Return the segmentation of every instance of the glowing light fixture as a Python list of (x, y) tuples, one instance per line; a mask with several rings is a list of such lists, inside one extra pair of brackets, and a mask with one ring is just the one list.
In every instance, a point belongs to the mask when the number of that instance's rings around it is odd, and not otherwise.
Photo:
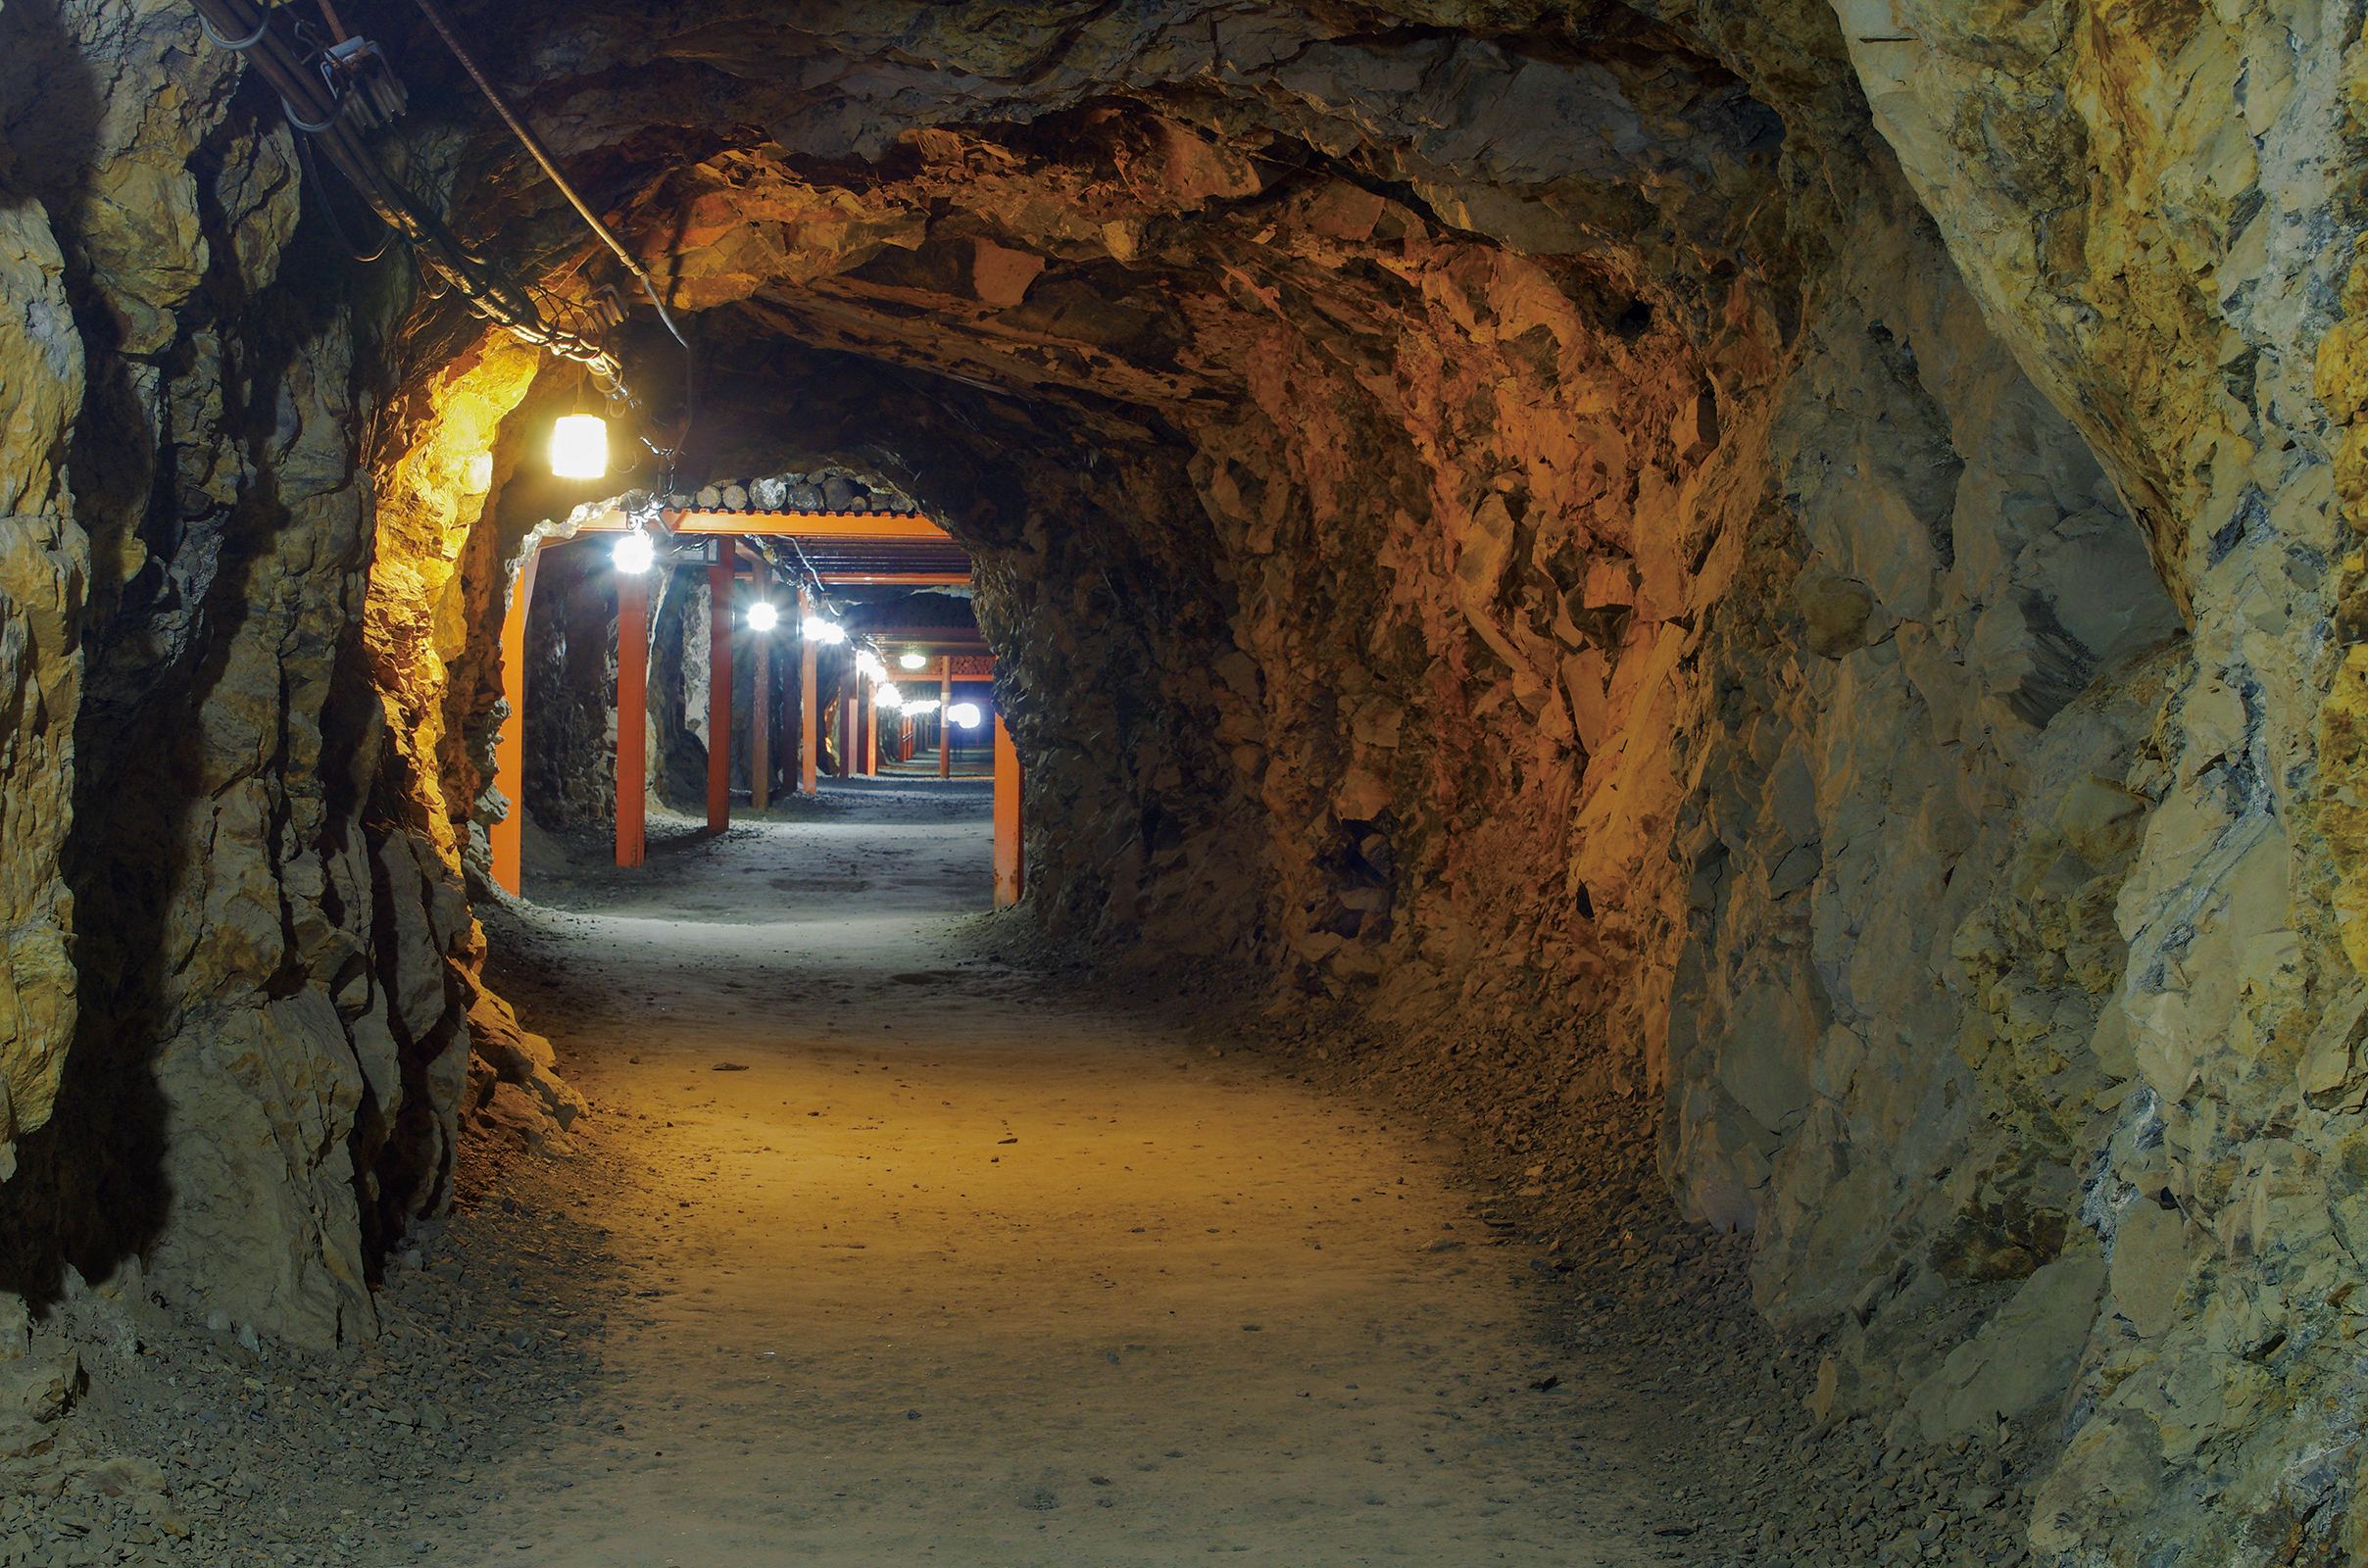
[(916, 715), (923, 715), (935, 712), (940, 705), (939, 699), (927, 699), (904, 704), (904, 711)]
[(893, 683), (883, 682), (876, 687), (874, 699), (877, 706), (885, 710), (894, 711), (902, 710), (904, 702), (901, 692)]
[(835, 623), (818, 616), (809, 616), (802, 623), (803, 634), (808, 639), (828, 645), (843, 642), (846, 636), (844, 629)]
[(874, 655), (868, 652), (863, 652), (858, 654), (857, 664), (859, 671), (875, 682), (885, 681), (887, 671)]
[(983, 716), (977, 705), (965, 702), (956, 704), (947, 710), (947, 716), (956, 725), (965, 728), (971, 728), (979, 725)]
[(648, 533), (637, 526), (618, 537), (613, 552), (613, 560), (617, 571), (631, 575), (640, 575), (650, 570), (654, 558), (654, 542)]
[(924, 655), (914, 652), (909, 652), (902, 655), (899, 660), (900, 666), (908, 670), (920, 670), (929, 662)]
[(746, 622), (753, 631), (769, 631), (775, 627), (779, 619), (777, 610), (770, 602), (760, 600), (749, 606), (746, 612)]
[(554, 425), (551, 448), (552, 472), (556, 478), (596, 479), (606, 476), (608, 465), (608, 443), (605, 419), (597, 416), (567, 415), (560, 417)]

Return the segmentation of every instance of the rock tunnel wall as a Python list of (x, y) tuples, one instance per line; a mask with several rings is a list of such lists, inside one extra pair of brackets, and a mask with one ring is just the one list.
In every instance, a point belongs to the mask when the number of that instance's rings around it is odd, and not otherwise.
[(437, 790), (439, 602), (486, 484), (468, 481), (519, 365), (467, 368), (392, 407), (389, 328), (402, 300), (299, 238), (300, 189), (289, 131), (177, 6), (7, 12), (8, 222), (5, 470), (11, 932), (0, 1091), (0, 1291), (43, 1306), (83, 1279), (111, 1292), (153, 1291), (221, 1321), (318, 1346), (377, 1331), (368, 1284), (383, 1240), (450, 1200), (455, 1130), (475, 1054), (488, 1074), (528, 1077), (538, 1044), (473, 983), (480, 949)]
[[(697, 455), (715, 478), (842, 464), (910, 493), (968, 544), (1028, 779), (1033, 919), (1136, 963), (1222, 961), (1361, 1018), (1367, 1070), (1472, 1103), (1478, 1131), (1537, 1148), (1547, 1203), (1605, 1095), (1658, 1105), (1658, 1168), (1689, 1215), (1753, 1231), (1762, 1308), (1826, 1347), (1819, 1410), (1935, 1439), (2036, 1422), (2065, 1445), (2031, 1523), (2033, 1545), (2080, 1561), (2322, 1561), (2368, 1550), (2353, 1508), (2363, 1107), (2358, 719), (2362, 372), (2354, 8), (1732, 7), (1064, 8), (984, 28), (976, 9), (874, 0), (811, 30), (728, 5), (684, 6), (672, 33), (590, 8), (521, 21), (505, 65), (700, 325), (721, 413)], [(303, 1341), (368, 1332), (371, 1243), (443, 1200), (462, 1104), (507, 1075), (568, 1114), (546, 1051), (481, 990), (461, 873), (492, 816), (500, 611), (516, 561), (579, 499), (531, 477), (524, 444), (573, 384), (310, 245), (284, 127), (170, 6), (9, 13), (4, 446), (8, 999), (0, 1024), (0, 1288), (36, 1296), (132, 1269), (179, 1298)], [(559, 821), (604, 818), (612, 609), (593, 574), (538, 591), (529, 804)], [(468, 228), (554, 256), (567, 221), (492, 136), (423, 113), (404, 147)], [(660, 775), (692, 739), (690, 641), (666, 664)]]

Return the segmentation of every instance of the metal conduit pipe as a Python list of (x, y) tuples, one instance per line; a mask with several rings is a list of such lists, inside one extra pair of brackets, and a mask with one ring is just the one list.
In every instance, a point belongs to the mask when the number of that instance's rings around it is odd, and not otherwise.
[(463, 294), (475, 310), (523, 340), (586, 364), (614, 379), (621, 369), (605, 348), (550, 320), (523, 288), (472, 254), (435, 217), (420, 210), (406, 191), (386, 177), (344, 117), (342, 100), (324, 79), (306, 68), (286, 39), (271, 25), (277, 8), (253, 6), (249, 0), (191, 0), (215, 42), (245, 55), (278, 95), (298, 134), (308, 135), (382, 221), (412, 245), (423, 268)]
[(456, 35), (436, 0), (415, 0), (422, 13), (514, 134), (530, 153), (594, 234), (635, 277), (669, 332), (688, 354), (691, 347), (643, 266), (621, 244), (563, 173), (549, 150), (499, 90)]

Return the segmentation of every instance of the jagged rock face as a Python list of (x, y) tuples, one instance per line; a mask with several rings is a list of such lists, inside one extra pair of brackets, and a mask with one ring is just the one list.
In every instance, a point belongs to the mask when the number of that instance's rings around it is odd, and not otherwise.
[[(69, 1277), (130, 1274), (201, 1310), (312, 1345), (376, 1332), (367, 1282), (377, 1244), (448, 1199), (453, 1125), (469, 1060), (468, 971), (480, 956), (419, 716), (437, 698), (431, 616), (469, 517), (441, 494), (470, 422), (452, 399), (430, 410), (432, 436), (415, 445), (374, 415), (387, 353), (375, 334), (389, 300), (302, 245), (290, 130), (234, 97), (235, 65), (204, 44), (188, 10), (162, 4), (5, 13), (10, 260), (0, 348), (11, 414), (5, 457), (7, 731), (10, 947), (0, 1062), (0, 1293), (54, 1300)], [(364, 454), (382, 435), (409, 456), (374, 489)]]
[[(2053, 1109), (2094, 1171), (2080, 1216), (2111, 1254), (2106, 1306), (2086, 1348), (2066, 1461), (2041, 1499), (2032, 1539), (2041, 1549), (2099, 1554), (2152, 1541), (2197, 1561), (2327, 1556), (2368, 1541), (2343, 1518), (2354, 1476), (2317, 1456), (2351, 1440), (2357, 1374), (2344, 1343), (2363, 1254), (2343, 1222), (2359, 1116), (2355, 943), (2338, 921), (2352, 884), (2350, 697), (2336, 650), (2357, 633), (2326, 612), (2354, 556), (2333, 503), (2347, 469), (2337, 428), (2360, 407), (2334, 326), (2359, 212), (2337, 172), (2356, 161), (2357, 17), (2281, 4), (2169, 11), (2140, 24), (2105, 6), (2043, 7), (2013, 21), (1937, 4), (1899, 8), (1909, 46), (1860, 42), (1880, 29), (1845, 27), (1875, 118), (2000, 336), (2084, 433), (2139, 517), (2195, 635), (2132, 772), (2107, 777), (2153, 803), (2135, 846), (2097, 862), (2127, 957), (2119, 975), (2097, 973), (2096, 938), (2064, 945), (2065, 967), (2106, 1000), (2090, 1052), (2054, 1077), (2088, 1120)], [(2043, 1033), (2029, 1005), (2030, 944), (1996, 924), (2004, 942), (1974, 941), (1976, 972), (2015, 956), (1968, 1052), (2016, 1075), (2079, 1032)], [(2071, 880), (2051, 871), (2019, 898), (2044, 922)], [(2064, 818), (2137, 820), (2095, 790)], [(2075, 894), (2065, 923), (2105, 934)]]
[[(1447, 1045), (1500, 1063), (1502, 1137), (1599, 1091), (1657, 1099), (1662, 1173), (1691, 1214), (1755, 1231), (1762, 1305), (1830, 1344), (1824, 1405), (1937, 1439), (2040, 1418), (2068, 1442), (2033, 1543), (2093, 1561), (2323, 1558), (2350, 1505), (2348, 1304), (2360, 1275), (2362, 865), (2358, 580), (2368, 380), (2344, 102), (2360, 57), (2351, 17), (2306, 10), (1668, 5), (984, 6), (867, 0), (795, 18), (752, 3), (502, 13), (498, 64), (697, 327), (713, 371), (694, 485), (841, 468), (915, 500), (968, 543), (1027, 778), (1033, 916), (1142, 961), (1244, 961), (1396, 1026), (1391, 1069)], [(69, 17), (11, 59), (13, 181), (40, 197), (4, 220), (8, 669), (10, 996), (0, 1039), (6, 1209), (93, 1268), (135, 1248), (175, 1290), (265, 1280), (231, 1313), (317, 1338), (363, 1312), (364, 1234), (432, 1203), (473, 1036), (564, 1119), (566, 1091), (469, 977), (474, 939), (452, 880), (491, 816), (502, 608), (519, 556), (585, 497), (528, 477), (528, 435), (574, 384), (385, 280), (334, 305), (327, 263), (281, 281), (300, 231), (285, 130), (229, 98), (230, 69), (162, 5)], [(538, 593), (529, 801), (558, 821), (604, 815), (613, 633), (598, 573), (556, 572)], [(558, 198), (418, 51), (419, 108), (393, 151), (488, 245), (599, 282)], [(69, 1210), (66, 1126), (189, 1197), (113, 1233)], [(661, 599), (660, 773), (696, 747), (691, 594)], [(38, 73), (72, 56), (139, 90), (137, 115), (66, 114)], [(628, 362), (663, 384), (670, 350), (637, 326)], [(214, 1209), (233, 1168), (266, 1203)]]

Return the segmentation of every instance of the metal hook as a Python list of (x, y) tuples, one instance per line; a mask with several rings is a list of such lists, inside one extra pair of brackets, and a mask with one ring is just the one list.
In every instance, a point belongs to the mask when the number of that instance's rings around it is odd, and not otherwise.
[(253, 46), (262, 39), (268, 29), (273, 7), (267, 5), (263, 10), (257, 28), (243, 40), (231, 41), (217, 31), (201, 12), (198, 18), (204, 35), (217, 46), (231, 51), (243, 51)]
[(283, 112), (289, 123), (296, 129), (310, 133), (318, 133), (325, 131), (333, 126), (343, 110), (343, 99), (337, 100), (329, 118), (317, 124), (302, 121), (287, 100), (281, 97)]

